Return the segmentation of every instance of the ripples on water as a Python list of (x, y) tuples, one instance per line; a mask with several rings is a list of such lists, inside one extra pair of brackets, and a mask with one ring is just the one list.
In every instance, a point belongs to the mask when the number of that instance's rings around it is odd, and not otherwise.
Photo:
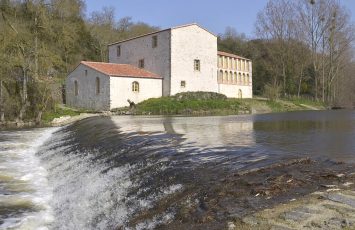
[[(167, 223), (173, 219), (178, 207), (179, 195), (172, 199), (171, 194), (181, 194), (202, 187), (217, 186), (216, 183), (231, 173), (260, 167), (287, 159), (308, 156), (341, 160), (354, 161), (355, 143), (355, 113), (351, 111), (303, 112), (252, 116), (208, 117), (113, 117), (90, 118), (63, 128), (36, 129), (24, 131), (0, 132), (0, 227), (5, 229), (11, 226), (18, 226), (22, 229), (29, 229), (39, 227), (54, 229), (114, 229), (120, 227), (131, 229), (151, 229), (161, 224)], [(191, 200), (191, 205), (199, 200)]]

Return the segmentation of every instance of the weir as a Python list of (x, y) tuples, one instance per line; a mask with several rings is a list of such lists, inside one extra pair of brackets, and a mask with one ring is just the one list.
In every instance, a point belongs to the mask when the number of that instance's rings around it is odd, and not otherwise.
[[(346, 175), (350, 173), (355, 146), (352, 141), (355, 136), (354, 121), (355, 117), (353, 111), (327, 111), (248, 116), (206, 117), (96, 117), (85, 119), (61, 128), (48, 128), (0, 132), (0, 228), (31, 229), (153, 229), (160, 226), (171, 228), (203, 227), (223, 229), (231, 219), (239, 218), (254, 212), (317, 190), (324, 184), (330, 183), (329, 179), (318, 175)], [(326, 140), (336, 143), (335, 147), (318, 150), (313, 144)], [(285, 184), (289, 185), (279, 190), (274, 189)], [(347, 175), (340, 180), (348, 180)]]

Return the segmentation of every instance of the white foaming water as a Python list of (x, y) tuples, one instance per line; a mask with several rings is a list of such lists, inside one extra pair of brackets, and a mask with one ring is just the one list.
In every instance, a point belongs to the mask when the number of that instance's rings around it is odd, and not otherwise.
[(44, 129), (23, 130), (13, 131), (4, 131), (0, 132), (0, 208), (4, 209), (8, 213), (2, 213), (0, 217), (0, 229), (47, 229), (48, 224), (53, 221), (53, 215), (49, 203), (52, 197), (52, 190), (48, 184), (47, 177), (47, 172), (41, 164), (40, 159), (35, 155), (38, 150), (51, 136), (59, 128), (46, 128)]
[(49, 172), (48, 177), (49, 183), (53, 190), (53, 198), (50, 203), (56, 219), (50, 224), (50, 229), (66, 229), (71, 230), (80, 229), (114, 229), (125, 224), (129, 210), (126, 206), (124, 200), (127, 194), (127, 189), (132, 185), (129, 179), (130, 171), (135, 167), (127, 165), (120, 167), (115, 167), (102, 172), (110, 166), (105, 163), (94, 159), (96, 150), (92, 149), (88, 152), (81, 150), (76, 150), (75, 145), (72, 145), (63, 140), (70, 137), (71, 133), (57, 132), (49, 144), (42, 147), (40, 151), (40, 155), (44, 165)]

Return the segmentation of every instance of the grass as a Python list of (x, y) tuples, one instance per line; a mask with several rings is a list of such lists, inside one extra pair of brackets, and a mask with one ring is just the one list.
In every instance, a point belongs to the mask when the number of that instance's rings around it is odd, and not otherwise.
[(137, 105), (135, 113), (138, 114), (166, 115), (226, 115), (244, 113), (250, 113), (250, 108), (245, 105), (242, 100), (234, 99), (228, 99), (223, 95), (215, 93), (201, 92), (190, 93), (186, 93), (178, 94), (174, 96), (158, 98), (154, 98), (146, 100), (138, 104)]
[(313, 101), (305, 99), (299, 99), (287, 100), (283, 99), (275, 100), (268, 100), (264, 98), (244, 99), (227, 99), (224, 95), (199, 92), (194, 93), (190, 92), (191, 93), (183, 93), (175, 95), (176, 96), (149, 99), (138, 104), (134, 114), (169, 115), (227, 115), (251, 113), (251, 111), (255, 111), (256, 113), (275, 112), (281, 112), (305, 110), (312, 109), (324, 109), (325, 107), (323, 103)]
[(72, 116), (81, 115), (79, 114), (86, 111), (78, 110), (76, 110), (62, 106), (60, 106), (56, 105), (55, 109), (50, 111), (46, 111), (43, 115), (42, 117), (42, 121), (45, 123), (50, 123), (54, 118), (58, 118), (64, 116)]
[(301, 98), (293, 98), (295, 99), (291, 99), (290, 101), (297, 105), (302, 106), (302, 104), (305, 105), (314, 106), (312, 107), (322, 108), (326, 107), (326, 104), (324, 102), (312, 100)]

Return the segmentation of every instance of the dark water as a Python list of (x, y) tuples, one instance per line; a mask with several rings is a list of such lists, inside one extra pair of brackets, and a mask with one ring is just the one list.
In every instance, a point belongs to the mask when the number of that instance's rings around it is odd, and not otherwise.
[[(355, 163), (355, 111), (342, 111), (323, 111), (270, 114), (250, 116), (201, 117), (99, 117), (86, 119), (62, 128), (36, 129), (25, 132), (18, 131), (0, 132), (0, 228), (35, 229), (41, 227), (45, 229), (143, 229), (162, 228), (176, 218), (176, 214), (181, 212), (182, 202), (186, 206), (196, 206), (203, 211), (203, 194), (191, 196), (219, 185), (222, 178), (234, 173), (266, 166), (274, 163), (302, 157), (309, 157), (323, 161), (329, 160)], [(216, 211), (217, 215), (226, 215)], [(23, 167), (32, 169), (24, 171)]]

